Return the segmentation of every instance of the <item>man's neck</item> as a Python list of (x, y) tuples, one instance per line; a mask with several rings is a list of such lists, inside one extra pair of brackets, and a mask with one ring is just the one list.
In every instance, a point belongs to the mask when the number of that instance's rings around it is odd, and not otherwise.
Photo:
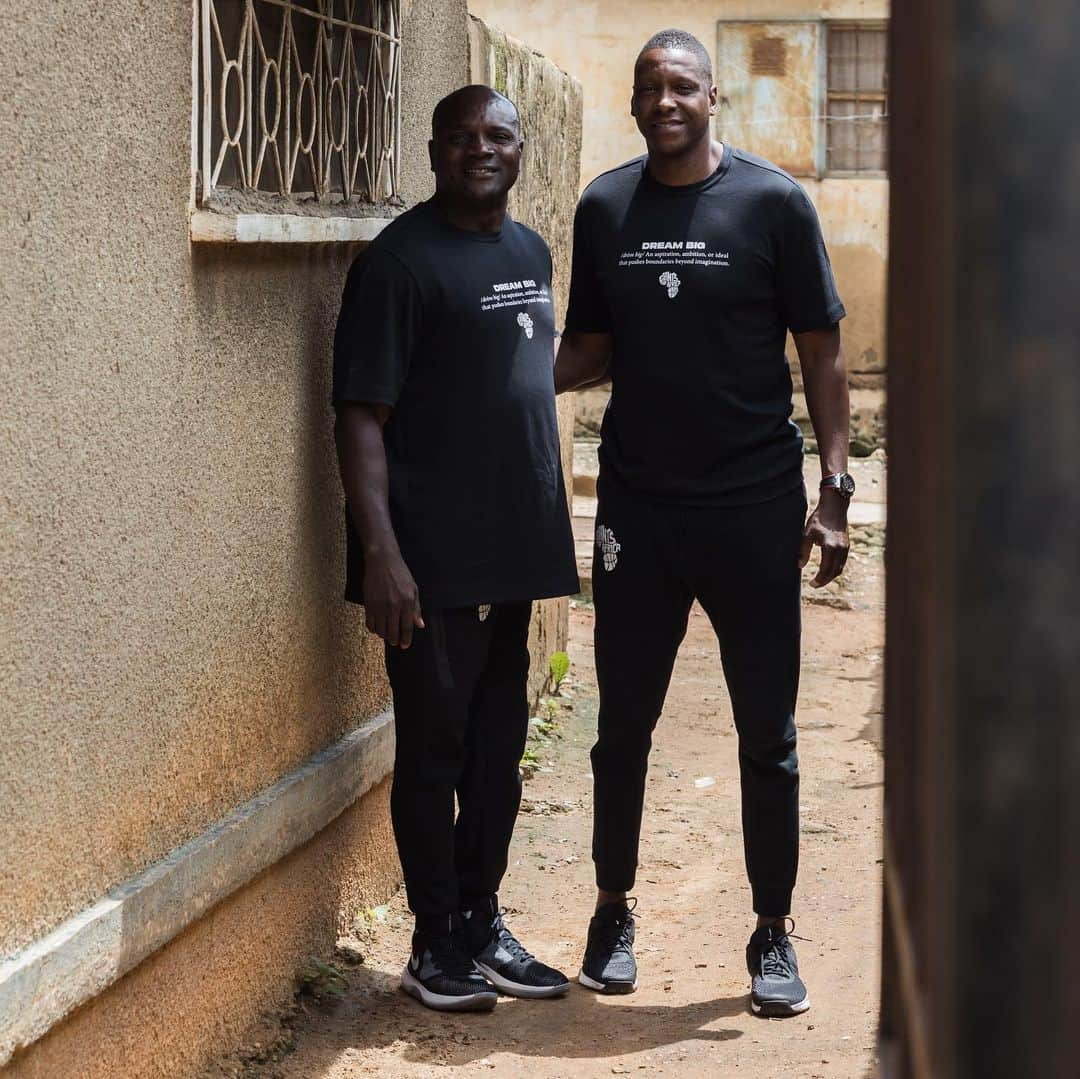
[(675, 157), (664, 157), (650, 154), (648, 160), (649, 173), (656, 182), (670, 186), (683, 186), (703, 181), (713, 174), (719, 166), (722, 159), (724, 147), (722, 143), (709, 138), (685, 154)]
[(506, 195), (495, 202), (478, 205), (474, 204), (463, 204), (436, 192), (434, 200), (442, 210), (450, 224), (462, 230), (496, 235), (502, 229), (507, 209), (507, 200)]

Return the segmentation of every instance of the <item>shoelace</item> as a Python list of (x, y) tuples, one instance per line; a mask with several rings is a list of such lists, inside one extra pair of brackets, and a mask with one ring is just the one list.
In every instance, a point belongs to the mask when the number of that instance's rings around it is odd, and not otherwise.
[(637, 904), (636, 898), (630, 898), (623, 912), (600, 924), (595, 931), (597, 943), (609, 949), (630, 949), (631, 943), (629, 935), (630, 929), (635, 920), (634, 911)]
[[(770, 933), (769, 941), (761, 955), (761, 969), (764, 976), (778, 976), (784, 978), (789, 978), (795, 975), (795, 966), (793, 960), (793, 950), (790, 943), (791, 939), (810, 942), (808, 938), (797, 936), (794, 932), (795, 924), (793, 919), (784, 919), (782, 931)], [(791, 929), (787, 928), (787, 921), (791, 921)]]
[(535, 961), (535, 957), (523, 946), (506, 926), (503, 920), (504, 909), (500, 909), (495, 918), (493, 925), (494, 934), (498, 940), (499, 944), (516, 960), (526, 964)]

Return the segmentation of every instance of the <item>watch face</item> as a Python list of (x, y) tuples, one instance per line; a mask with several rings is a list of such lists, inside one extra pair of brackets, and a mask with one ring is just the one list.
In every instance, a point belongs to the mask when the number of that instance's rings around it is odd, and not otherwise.
[(853, 495), (855, 490), (855, 481), (851, 475), (845, 473), (840, 478), (840, 489), (841, 493), (849, 497)]

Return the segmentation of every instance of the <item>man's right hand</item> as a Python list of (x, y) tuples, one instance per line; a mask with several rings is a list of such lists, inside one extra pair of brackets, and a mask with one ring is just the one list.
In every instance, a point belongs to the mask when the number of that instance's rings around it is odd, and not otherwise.
[(385, 640), (389, 645), (406, 649), (411, 646), (414, 629), (424, 627), (415, 579), (399, 554), (392, 557), (367, 557), (363, 588), (363, 593), (367, 628)]

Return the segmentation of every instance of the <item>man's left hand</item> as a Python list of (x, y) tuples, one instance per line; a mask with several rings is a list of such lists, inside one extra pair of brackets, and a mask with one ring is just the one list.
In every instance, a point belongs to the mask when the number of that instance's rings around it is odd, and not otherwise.
[(819, 588), (836, 579), (842, 572), (848, 556), (849, 546), (847, 519), (848, 501), (837, 492), (826, 488), (821, 494), (819, 503), (808, 519), (804, 528), (800, 557), (800, 567), (806, 566), (814, 546), (821, 547), (821, 561), (818, 572), (811, 583), (812, 587)]

